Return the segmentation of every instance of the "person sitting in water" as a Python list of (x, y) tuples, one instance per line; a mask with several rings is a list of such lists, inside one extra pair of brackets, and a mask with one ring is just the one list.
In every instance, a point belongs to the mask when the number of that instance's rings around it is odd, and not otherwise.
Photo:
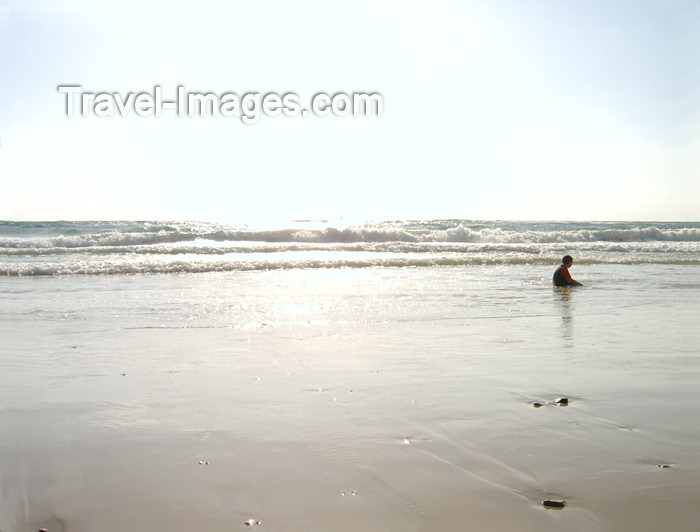
[(553, 282), (555, 286), (583, 286), (582, 284), (570, 277), (569, 269), (573, 263), (573, 257), (567, 255), (562, 258), (562, 263), (555, 271), (553, 277)]

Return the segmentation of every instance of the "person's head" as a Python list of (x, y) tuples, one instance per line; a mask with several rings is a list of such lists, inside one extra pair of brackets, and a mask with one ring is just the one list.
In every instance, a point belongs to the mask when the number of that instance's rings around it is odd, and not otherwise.
[(569, 267), (573, 264), (573, 258), (569, 255), (565, 255), (562, 259), (562, 264), (568, 268)]

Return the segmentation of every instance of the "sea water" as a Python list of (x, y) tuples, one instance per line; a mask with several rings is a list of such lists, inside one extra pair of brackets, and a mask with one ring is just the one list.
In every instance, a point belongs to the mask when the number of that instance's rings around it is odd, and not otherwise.
[[(151, 441), (161, 436), (207, 438), (215, 433), (262, 442), (309, 442), (322, 459), (341, 464), (384, 463), (397, 444), (422, 445), (432, 457), (459, 441), (502, 465), (496, 484), (534, 499), (563, 474), (543, 462), (561, 451), (554, 441), (566, 437), (554, 426), (534, 428), (530, 403), (567, 395), (579, 404), (580, 422), (601, 430), (616, 427), (604, 444), (610, 453), (643, 461), (685, 463), (684, 479), (670, 482), (667, 494), (681, 505), (699, 494), (695, 443), (696, 395), (700, 378), (700, 223), (594, 222), (513, 222), (437, 220), (381, 222), (341, 228), (324, 222), (298, 221), (278, 229), (185, 222), (0, 222), (0, 453), (14, 464), (3, 475), (0, 530), (23, 530), (22, 525), (43, 523), (52, 488), (73, 480), (60, 450), (84, 441), (99, 449), (104, 441)], [(571, 275), (585, 286), (554, 289), (550, 277), (565, 253), (575, 257)], [(525, 484), (513, 476), (509, 459), (518, 464), (530, 460), (544, 469)], [(583, 520), (611, 520), (614, 510), (592, 501)], [(33, 467), (31, 461), (57, 453), (51, 474)], [(617, 433), (645, 428), (647, 437), (632, 438)], [(534, 445), (528, 438), (539, 431), (550, 443)], [(627, 480), (605, 485), (611, 497)], [(591, 449), (585, 459), (604, 462), (604, 456)], [(591, 478), (575, 478), (596, 493)], [(86, 496), (85, 488), (76, 487), (74, 497)], [(686, 511), (671, 504), (660, 511)]]

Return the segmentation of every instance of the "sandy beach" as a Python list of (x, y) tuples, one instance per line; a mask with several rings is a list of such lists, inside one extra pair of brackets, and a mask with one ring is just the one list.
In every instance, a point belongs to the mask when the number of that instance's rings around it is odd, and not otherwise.
[[(668, 304), (682, 290), (668, 283), (642, 295), (628, 293), (631, 285), (604, 283), (584, 289), (555, 290), (535, 277), (536, 269), (520, 267), (509, 272), (520, 277), (518, 293), (493, 285), (486, 268), (355, 272), (312, 271), (180, 276), (17, 279), (1, 281), (7, 312), (2, 322), (3, 348), (0, 531), (217, 531), (254, 529), (278, 531), (439, 530), (637, 531), (693, 530), (700, 519), (700, 474), (697, 390), (698, 375), (697, 336), (691, 323), (699, 308), (698, 288), (686, 288), (684, 305)], [(236, 317), (257, 313), (251, 289), (264, 286), (277, 303), (260, 314), (268, 320), (236, 324)], [(225, 308), (203, 320), (205, 306), (230, 297), (251, 304), (228, 309), (229, 327), (218, 321)], [(588, 277), (610, 278), (615, 268), (596, 265), (585, 270)], [(545, 500), (563, 501), (563, 509), (544, 508)], [(200, 318), (186, 317), (193, 304), (200, 306)], [(631, 271), (638, 279), (646, 270), (641, 266)]]
[(325, 2), (302, 1), (0, 0), (0, 532), (700, 532), (700, 0), (561, 1), (486, 0)]

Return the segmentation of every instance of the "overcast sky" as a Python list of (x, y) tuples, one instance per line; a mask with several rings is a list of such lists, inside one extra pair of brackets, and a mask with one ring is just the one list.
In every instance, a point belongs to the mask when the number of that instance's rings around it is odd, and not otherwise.
[[(695, 0), (555, 0), (307, 1), (124, 1), (108, 4), (86, 0), (0, 0), (0, 219), (182, 219), (237, 223), (282, 222), (298, 218), (360, 221), (411, 218), (650, 220), (698, 220), (700, 215), (700, 4)], [(190, 91), (222, 93), (296, 93), (304, 108), (315, 93), (378, 92), (384, 100), (382, 117), (263, 117), (251, 126), (234, 117), (180, 117), (165, 111), (162, 116), (68, 117), (58, 85), (79, 85), (91, 93), (151, 92), (157, 84), (169, 98), (180, 84)]]

